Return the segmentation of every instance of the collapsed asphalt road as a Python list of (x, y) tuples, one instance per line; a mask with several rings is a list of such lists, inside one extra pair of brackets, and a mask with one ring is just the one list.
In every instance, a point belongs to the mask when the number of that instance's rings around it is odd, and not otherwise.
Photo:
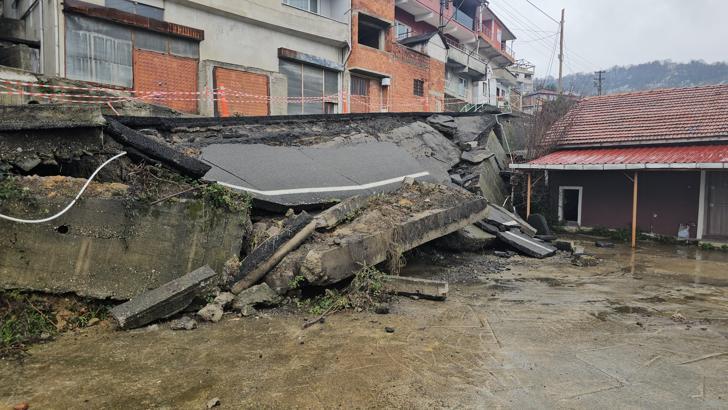
[(452, 282), (451, 293), (446, 303), (400, 298), (389, 315), (347, 312), (332, 316), (324, 323), (302, 331), (301, 324), (309, 314), (282, 309), (247, 318), (227, 317), (220, 323), (178, 333), (163, 327), (120, 333), (97, 326), (33, 348), (24, 363), (1, 361), (0, 406), (26, 401), (34, 408), (148, 408), (152, 407), (203, 408), (209, 399), (219, 397), (221, 406), (234, 408), (419, 407), (530, 407), (537, 402), (542, 407), (651, 408), (698, 407), (719, 408), (728, 406), (728, 349), (727, 283), (728, 256), (720, 252), (707, 252), (693, 248), (644, 245), (633, 257), (627, 245), (601, 250), (590, 246), (594, 239), (584, 239), (588, 251), (601, 259), (600, 266), (576, 268), (565, 255), (543, 260), (518, 257), (503, 259), (487, 255), (449, 255), (412, 262), (407, 273)]

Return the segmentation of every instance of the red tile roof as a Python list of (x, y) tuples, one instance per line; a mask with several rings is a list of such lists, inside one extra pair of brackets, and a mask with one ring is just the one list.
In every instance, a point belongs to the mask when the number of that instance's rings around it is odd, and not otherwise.
[(685, 88), (663, 89), (586, 98), (577, 103), (567, 115), (554, 125), (547, 136), (547, 142), (554, 143), (558, 146), (581, 146), (657, 144), (728, 139), (728, 84)]
[(579, 166), (585, 169), (604, 166), (609, 169), (656, 168), (670, 169), (675, 168), (728, 168), (728, 144), (720, 145), (684, 146), (664, 146), (621, 148), (581, 149), (560, 150), (534, 160), (526, 164), (514, 164), (512, 168), (549, 169), (573, 168), (573, 166)]

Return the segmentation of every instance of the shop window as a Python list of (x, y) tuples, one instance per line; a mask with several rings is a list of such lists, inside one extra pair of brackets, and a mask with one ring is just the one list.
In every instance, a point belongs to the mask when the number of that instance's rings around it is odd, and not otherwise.
[(339, 86), (338, 81), (339, 74), (337, 72), (297, 62), (285, 60), (280, 60), (280, 72), (288, 79), (288, 114), (318, 114), (336, 112)]
[(132, 58), (132, 33), (129, 29), (97, 20), (85, 18), (74, 15), (66, 15), (66, 54), (67, 74), (68, 78), (78, 80), (128, 87), (132, 87), (133, 83)]
[(413, 92), (415, 96), (420, 96), (420, 97), (424, 96), (424, 82), (423, 80), (415, 79), (413, 83)]

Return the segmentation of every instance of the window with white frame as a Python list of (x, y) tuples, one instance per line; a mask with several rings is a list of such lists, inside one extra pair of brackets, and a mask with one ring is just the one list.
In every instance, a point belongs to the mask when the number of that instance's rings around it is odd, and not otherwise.
[(319, 14), (319, 0), (283, 0), (283, 4), (287, 5), (316, 14)]

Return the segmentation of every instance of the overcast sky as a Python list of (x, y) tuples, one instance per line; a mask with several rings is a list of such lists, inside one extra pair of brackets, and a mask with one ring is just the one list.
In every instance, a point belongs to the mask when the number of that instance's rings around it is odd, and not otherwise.
[[(558, 21), (561, 8), (566, 9), (566, 22), (565, 35), (566, 57), (565, 73), (578, 72), (588, 72), (609, 68), (615, 65), (625, 65), (669, 59), (679, 63), (701, 58), (707, 62), (728, 61), (728, 0), (532, 0), (530, 1)], [(514, 49), (517, 59), (523, 58), (537, 64), (537, 75), (541, 77), (547, 74), (554, 48), (558, 46), (557, 24), (541, 13), (525, 0), (490, 0), (491, 7), (518, 38), (515, 42)], [(554, 57), (550, 73), (555, 76), (558, 71), (558, 59)]]

